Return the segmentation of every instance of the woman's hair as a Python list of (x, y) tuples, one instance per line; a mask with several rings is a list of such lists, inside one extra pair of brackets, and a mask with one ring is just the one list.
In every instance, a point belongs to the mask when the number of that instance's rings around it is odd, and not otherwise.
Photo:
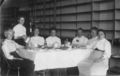
[(19, 18), (25, 18), (22, 16), (20, 16), (16, 19), (19, 20), (21, 19)]
[(84, 31), (84, 29), (82, 28), (78, 28), (77, 31), (81, 30)]
[(49, 30), (52, 31), (54, 31), (52, 30), (56, 31), (56, 29), (57, 28), (53, 27)]
[(104, 34), (106, 38), (106, 35), (105, 30), (101, 29), (98, 30), (98, 35), (100, 31), (104, 33)]
[(26, 19), (24, 18), (26, 17), (20, 16), (18, 18), (17, 16), (17, 21), (18, 23), (21, 18), (22, 18)]
[(40, 28), (36, 27), (35, 27), (32, 32), (31, 36), (34, 36), (34, 33), (36, 29), (38, 29), (40, 33)]
[(95, 30), (98, 35), (98, 28), (97, 27), (93, 27), (92, 26), (91, 31), (94, 30)]
[(35, 27), (33, 31), (37, 30), (35, 29), (41, 30), (37, 27)]
[(9, 32), (13, 32), (13, 31), (10, 27), (8, 30), (7, 28), (4, 32), (5, 39), (6, 37), (7, 39)]

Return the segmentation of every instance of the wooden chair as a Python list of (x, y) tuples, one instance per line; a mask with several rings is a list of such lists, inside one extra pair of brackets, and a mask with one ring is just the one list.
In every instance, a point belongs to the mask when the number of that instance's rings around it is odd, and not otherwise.
[[(1, 56), (2, 54), (1, 58), (2, 62), (4, 62), (7, 66), (7, 72), (6, 76), (10, 76), (9, 75), (12, 69), (13, 70), (17, 70), (17, 76), (20, 76), (20, 67), (18, 66), (16, 66), (9, 62), (9, 61), (5, 56), (3, 51), (1, 49)], [(4, 64), (3, 63), (3, 65), (4, 65)]]

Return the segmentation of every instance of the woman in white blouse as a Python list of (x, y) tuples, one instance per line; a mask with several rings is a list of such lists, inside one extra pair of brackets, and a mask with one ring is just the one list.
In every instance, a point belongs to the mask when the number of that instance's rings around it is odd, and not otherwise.
[(24, 25), (25, 21), (25, 18), (23, 17), (19, 17), (18, 20), (18, 24), (13, 27), (14, 35), (15, 42), (16, 42), (21, 45), (26, 46), (25, 39), (27, 35), (26, 34), (26, 29)]
[[(25, 59), (18, 55), (18, 51), (19, 49), (23, 49), (24, 47), (18, 44), (14, 41), (12, 40), (14, 32), (12, 29), (8, 29), (10, 30), (5, 31), (5, 35), (6, 39), (4, 41), (2, 45), (2, 50), (5, 56), (8, 61), (9, 62), (16, 66), (19, 66), (21, 68), (20, 71), (20, 76), (33, 76), (34, 72), (34, 65), (33, 61), (26, 59)], [(15, 54), (12, 54), (13, 53)]]
[[(108, 68), (108, 65), (109, 59), (111, 55), (111, 45), (109, 41), (105, 38), (105, 34), (103, 30), (99, 30), (98, 35), (97, 43), (96, 44), (93, 48), (93, 52), (92, 50), (91, 55), (95, 55), (94, 56), (90, 56), (84, 63), (85, 64), (80, 64), (78, 65), (80, 76), (106, 76)], [(92, 57), (94, 58), (91, 58)]]
[(34, 32), (34, 36), (30, 38), (29, 46), (34, 47), (40, 47), (44, 45), (45, 43), (45, 39), (41, 36), (39, 36), (39, 29), (37, 28), (35, 28)]
[(102, 76), (106, 76), (108, 68), (108, 65), (109, 59), (111, 55), (111, 45), (109, 41), (105, 38), (105, 34), (103, 30), (99, 30), (98, 35), (98, 41), (94, 48), (95, 49), (101, 50), (104, 51), (103, 56), (95, 62), (93, 66), (91, 68), (91, 76), (94, 76), (96, 75), (99, 76), (97, 75)]
[(91, 38), (88, 40), (86, 48), (91, 48), (91, 49), (95, 46), (98, 39), (98, 34), (97, 36), (98, 32), (98, 29), (96, 27), (92, 27), (91, 30)]
[(72, 46), (76, 48), (85, 47), (87, 45), (88, 39), (88, 38), (83, 35), (83, 29), (81, 28), (80, 27), (77, 31), (77, 35), (72, 41)]
[(46, 38), (47, 47), (54, 48), (59, 48), (61, 45), (61, 39), (57, 36), (56, 31), (56, 29), (52, 28), (51, 31), (51, 35), (50, 36)]

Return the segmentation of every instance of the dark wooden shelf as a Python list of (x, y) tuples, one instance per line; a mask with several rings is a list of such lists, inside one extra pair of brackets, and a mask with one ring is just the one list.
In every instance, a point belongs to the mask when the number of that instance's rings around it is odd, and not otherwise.
[[(62, 31), (73, 32), (71, 31), (76, 32), (77, 29), (68, 29), (56, 28), (57, 31), (64, 32)], [(103, 29), (106, 33), (115, 31), (116, 32), (120, 32), (120, 30), (109, 30)], [(45, 31), (50, 31), (50, 28), (40, 28), (41, 32), (42, 30)], [(84, 32), (90, 32), (90, 29), (84, 29)]]
[(115, 19), (115, 21), (120, 21), (120, 19)]
[[(59, 30), (64, 31), (75, 31), (76, 33), (77, 29), (61, 29), (63, 28), (59, 29)], [(91, 31), (88, 29), (84, 29), (85, 33), (87, 30), (87, 32)]]
[[(105, 10), (97, 10), (89, 11), (77, 12), (73, 13), (69, 13), (57, 14), (57, 16), (62, 15), (69, 15), (82, 14), (88, 14), (94, 12), (92, 13), (97, 13), (110, 12), (114, 12), (115, 9), (109, 9)], [(45, 15), (48, 16), (53, 16), (51, 15)], [(37, 11), (41, 10), (39, 9), (40, 10), (35, 10)]]
[[(71, 31), (72, 33), (72, 31), (76, 32), (78, 30), (76, 29), (66, 29), (60, 28), (56, 28), (57, 31)], [(40, 28), (40, 30), (50, 30), (50, 28)], [(89, 32), (91, 30), (89, 29), (85, 29), (83, 30)]]
[(115, 8), (115, 11), (120, 11), (120, 8)]
[(91, 22), (91, 20), (87, 21), (65, 21), (53, 22), (35, 22), (35, 24), (52, 24), (56, 23), (56, 24), (69, 23), (82, 23)]
[[(80, 12), (70, 13), (66, 13), (56, 14), (56, 16), (66, 16), (73, 15), (77, 15), (90, 14), (91, 16), (92, 11), (88, 11), (84, 12)], [(50, 17), (55, 15), (52, 14), (50, 15), (38, 15), (34, 16), (37, 18), (42, 17)]]
[(93, 1), (93, 3), (102, 3), (111, 2), (115, 0), (102, 0), (100, 1)]
[(80, 3), (68, 5), (61, 6), (57, 6), (56, 9), (66, 8), (71, 7), (76, 7), (86, 5), (93, 3), (91, 2), (88, 2), (84, 3)]
[(112, 20), (91, 20), (94, 22), (109, 22), (114, 21), (114, 19)]
[[(71, 7), (76, 7), (86, 5), (90, 4), (92, 2), (87, 2), (85, 3), (81, 3), (68, 5), (60, 6), (56, 6), (55, 8), (58, 9), (66, 8)], [(54, 9), (54, 7), (49, 7), (47, 8), (45, 7), (41, 9), (37, 8), (34, 10), (39, 11), (46, 10), (50, 10)]]
[(93, 13), (98, 13), (109, 12), (114, 12), (115, 9), (107, 9), (105, 10), (93, 10)]
[[(64, 29), (56, 28), (57, 31), (76, 31), (76, 29)], [(41, 28), (41, 30), (51, 30), (48, 28)]]
[(115, 30), (115, 32), (120, 32), (120, 30)]
[[(55, 2), (54, 0), (49, 0), (51, 1), (46, 1), (45, 4), (50, 4)], [(42, 5), (44, 2), (39, 3), (39, 2), (36, 3), (35, 1), (35, 5)], [(66, 1), (64, 0), (56, 0), (56, 2)], [(29, 5), (33, 5), (33, 2), (29, 4)], [(45, 0), (43, 0), (43, 1), (44, 1)]]
[(86, 12), (82, 12), (70, 13), (66, 13), (56, 14), (56, 16), (61, 16), (72, 15), (76, 15), (83, 14), (81, 15), (86, 14), (90, 14), (91, 16), (92, 11), (84, 11)]
[(106, 32), (112, 32), (116, 30), (110, 30), (102, 29)]
[[(73, 6), (77, 6), (86, 5), (92, 3), (91, 0), (90, 2), (86, 2), (75, 4), (68, 5), (60, 6), (55, 7), (57, 8), (64, 8)], [(55, 2), (53, 1), (50, 1), (48, 2), (45, 3), (48, 4)], [(40, 5), (44, 3), (42, 3), (35, 3), (35, 5)], [(56, 0), (56, 2), (61, 2), (58, 0), (58, 1)]]

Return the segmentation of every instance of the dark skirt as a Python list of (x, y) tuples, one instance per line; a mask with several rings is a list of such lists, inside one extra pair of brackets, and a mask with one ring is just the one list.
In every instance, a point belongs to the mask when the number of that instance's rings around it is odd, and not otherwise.
[(20, 44), (18, 45), (26, 46), (26, 42), (25, 41), (23, 38), (17, 38), (19, 39), (14, 39), (16, 43)]
[[(30, 60), (24, 59), (23, 60), (17, 60), (17, 59), (14, 59), (14, 60), (7, 60), (9, 64), (9, 66), (6, 63), (2, 64), (2, 66), (5, 66), (5, 67), (1, 67), (2, 70), (2, 73), (4, 73), (4, 74), (2, 74), (2, 76), (6, 76), (7, 72), (8, 72), (8, 68), (10, 71), (9, 71), (9, 74), (10, 76), (13, 76), (11, 75), (12, 71), (16, 70), (17, 71), (19, 66), (19, 74), (20, 74), (20, 76), (34, 76), (34, 63), (31, 61)], [(10, 67), (9, 67), (10, 66)]]

